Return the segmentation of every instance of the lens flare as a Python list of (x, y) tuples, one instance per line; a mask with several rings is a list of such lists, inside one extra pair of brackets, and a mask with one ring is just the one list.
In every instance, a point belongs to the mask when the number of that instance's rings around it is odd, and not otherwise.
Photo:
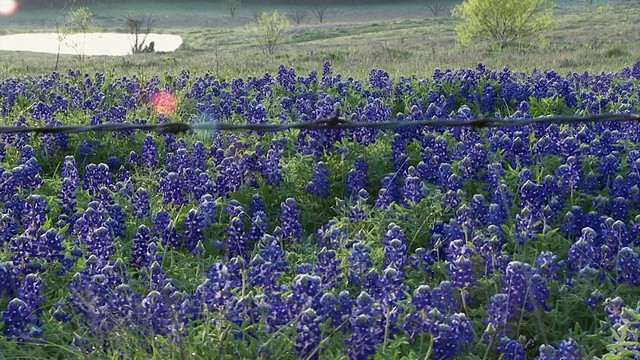
[(9, 16), (13, 14), (17, 9), (18, 8), (18, 4), (17, 0), (0, 0), (0, 16)]
[(157, 112), (164, 115), (168, 115), (175, 112), (177, 107), (177, 100), (174, 95), (167, 91), (161, 91), (153, 95), (151, 103), (153, 109)]

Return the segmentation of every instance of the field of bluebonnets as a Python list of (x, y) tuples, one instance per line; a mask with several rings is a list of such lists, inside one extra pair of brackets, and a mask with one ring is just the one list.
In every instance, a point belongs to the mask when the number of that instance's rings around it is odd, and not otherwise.
[[(639, 356), (640, 308), (640, 125), (629, 123), (535, 125), (504, 129), (414, 128), (392, 131), (366, 130), (291, 130), (280, 133), (237, 132), (190, 133), (182, 136), (136, 132), (1, 136), (0, 198), (0, 353), (2, 358), (329, 358), (538, 359), (631, 358)], [(527, 74), (484, 68), (436, 71), (431, 78), (391, 78), (384, 70), (373, 70), (365, 81), (333, 73), (330, 62), (317, 72), (302, 74), (282, 66), (277, 73), (245, 78), (193, 77), (186, 71), (147, 78), (120, 78), (77, 71), (4, 79), (0, 85), (3, 123), (10, 125), (51, 126), (70, 124), (194, 122), (278, 123), (326, 118), (337, 112), (354, 121), (408, 121), (422, 119), (467, 119), (484, 114), (512, 118), (565, 114), (631, 113), (639, 110), (640, 62), (615, 74), (568, 73), (565, 77), (550, 70)]]

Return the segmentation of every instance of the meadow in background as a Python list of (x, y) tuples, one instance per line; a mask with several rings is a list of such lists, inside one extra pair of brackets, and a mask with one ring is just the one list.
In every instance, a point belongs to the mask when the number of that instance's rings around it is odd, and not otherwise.
[[(149, 134), (137, 131), (67, 135), (1, 135), (0, 140), (0, 358), (266, 358), (530, 359), (635, 358), (639, 356), (640, 306), (640, 124), (630, 123), (535, 125), (501, 129), (443, 128), (407, 128), (399, 130), (291, 130), (284, 132)], [(243, 7), (232, 17), (219, 10), (214, 30), (200, 8), (158, 4), (158, 31), (183, 34), (186, 45), (181, 51), (111, 58), (60, 56), (60, 66), (70, 70), (51, 72), (56, 55), (0, 54), (9, 67), (0, 74), (0, 108), (3, 125), (53, 126), (78, 124), (191, 122), (276, 123), (322, 119), (338, 113), (356, 122), (468, 119), (484, 115), (517, 118), (564, 114), (638, 113), (640, 86), (636, 22), (624, 22), (608, 4), (575, 4), (559, 3), (558, 29), (551, 33), (548, 44), (458, 49), (454, 45), (452, 18), (416, 15), (422, 4), (370, 6), (364, 16), (354, 7), (333, 8), (321, 25), (314, 21), (291, 27), (273, 56), (266, 57), (251, 44), (243, 24), (250, 20)], [(10, 19), (6, 33), (20, 32), (47, 17), (35, 10)], [(110, 19), (136, 7), (115, 4), (91, 6), (91, 12), (107, 26)], [(391, 8), (413, 15), (414, 19), (388, 20)], [(182, 29), (180, 19), (193, 19)], [(51, 30), (45, 19), (40, 30)]]

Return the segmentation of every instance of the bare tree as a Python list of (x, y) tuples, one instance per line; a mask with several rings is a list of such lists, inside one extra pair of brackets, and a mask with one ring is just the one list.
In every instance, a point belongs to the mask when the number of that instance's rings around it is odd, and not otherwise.
[(149, 52), (154, 52), (154, 44), (145, 45), (147, 37), (151, 31), (155, 21), (149, 13), (148, 15), (137, 17), (126, 17), (126, 27), (129, 34), (133, 36), (133, 43), (131, 46), (132, 53), (135, 54)]
[(427, 9), (431, 12), (434, 17), (437, 17), (446, 10), (446, 6), (438, 1), (434, 2), (430, 2), (426, 4)]
[(231, 17), (235, 17), (238, 8), (241, 4), (241, 0), (226, 0), (225, 3), (225, 5), (229, 11)]
[(310, 12), (306, 9), (298, 9), (296, 10), (290, 10), (287, 14), (288, 17), (297, 24), (299, 25), (308, 14)]
[(321, 1), (311, 9), (314, 15), (318, 20), (322, 24), (325, 19), (327, 14), (328, 6), (326, 2), (327, 1)]

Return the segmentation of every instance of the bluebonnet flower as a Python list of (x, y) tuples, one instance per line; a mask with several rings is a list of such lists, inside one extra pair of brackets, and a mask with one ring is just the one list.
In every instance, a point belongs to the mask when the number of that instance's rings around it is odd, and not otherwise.
[(318, 271), (322, 278), (322, 284), (325, 289), (330, 289), (337, 288), (342, 282), (341, 270), (340, 268), (341, 260), (337, 256), (336, 251), (331, 249), (327, 250), (324, 249), (319, 252), (317, 257), (319, 266)]
[(502, 293), (508, 295), (509, 303), (509, 314), (510, 318), (515, 318), (520, 317), (523, 311), (532, 311), (535, 306), (540, 306), (546, 311), (550, 310), (545, 301), (549, 298), (550, 294), (547, 288), (547, 279), (539, 274), (535, 273), (531, 265), (524, 263), (513, 261), (508, 264), (505, 270), (505, 274), (503, 277), (503, 288)]
[(598, 251), (596, 246), (597, 234), (594, 230), (589, 227), (582, 228), (582, 234), (572, 245), (569, 251), (567, 262), (569, 263), (572, 272), (576, 272), (588, 265), (600, 267), (601, 263), (601, 256)]
[(349, 270), (348, 279), (351, 284), (358, 286), (362, 285), (365, 275), (373, 265), (370, 259), (369, 254), (371, 250), (370, 246), (363, 242), (358, 241), (354, 243), (350, 252), (350, 256), (348, 259), (351, 265)]
[(482, 99), (481, 110), (482, 114), (488, 114), (493, 115), (495, 110), (494, 106), (496, 101), (497, 95), (496, 91), (491, 84), (487, 84), (482, 94)]
[(283, 234), (284, 238), (289, 238), (295, 242), (300, 241), (302, 234), (302, 227), (300, 221), (300, 211), (297, 207), (295, 199), (291, 198), (287, 198), (281, 205), (282, 212), (280, 217)]
[[(149, 290), (153, 290), (161, 292), (168, 288), (173, 288), (173, 280), (166, 275), (158, 261), (162, 259), (158, 259), (155, 261), (153, 261), (149, 267), (144, 269), (145, 280), (148, 281), (149, 286)], [(151, 242), (150, 247), (151, 249), (151, 244), (156, 245)]]
[(542, 251), (538, 257), (535, 261), (536, 267), (536, 272), (543, 276), (548, 280), (556, 280), (560, 279), (560, 267), (557, 262), (557, 256), (550, 251)]
[(321, 197), (325, 199), (328, 198), (331, 193), (330, 191), (330, 187), (329, 172), (324, 162), (319, 162), (317, 166), (313, 170), (313, 179), (306, 185), (305, 190), (308, 193), (312, 195)]
[(557, 353), (560, 358), (568, 360), (579, 360), (585, 358), (577, 342), (574, 339), (570, 338), (568, 340), (564, 340), (556, 344), (558, 349)]
[(296, 332), (299, 334), (296, 339), (296, 350), (301, 358), (314, 360), (319, 358), (320, 351), (319, 347), (322, 339), (319, 323), (319, 317), (314, 309), (307, 309), (301, 314), (296, 327)]
[(247, 214), (244, 208), (240, 203), (239, 201), (235, 200), (230, 200), (226, 206), (225, 206), (224, 210), (230, 218), (236, 217), (240, 217), (241, 219), (245, 219), (244, 218)]
[(400, 271), (401, 271), (408, 265), (407, 252), (408, 249), (406, 244), (407, 236), (399, 226), (394, 223), (390, 223), (387, 228), (387, 232), (383, 236), (383, 249), (385, 257), (385, 266), (391, 266)]
[(141, 187), (136, 190), (132, 203), (133, 203), (133, 216), (139, 219), (147, 218), (150, 214), (151, 208), (149, 203), (150, 197), (146, 189)]
[(249, 212), (252, 216), (259, 212), (266, 212), (265, 205), (262, 198), (259, 194), (253, 194), (252, 197), (249, 207), (250, 208)]
[(42, 195), (32, 194), (27, 197), (22, 212), (22, 226), (25, 231), (25, 235), (31, 237), (36, 237), (37, 232), (46, 221), (46, 217), (49, 212), (46, 199)]
[(35, 151), (32, 146), (28, 145), (25, 145), (20, 148), (20, 151), (21, 159), (19, 163), (21, 165), (25, 165), (29, 159), (33, 158), (37, 158), (36, 157)]
[(216, 263), (209, 268), (206, 280), (198, 286), (194, 295), (194, 299), (196, 299), (196, 303), (201, 309), (202, 316), (208, 313), (215, 313), (222, 310), (225, 305), (230, 301), (232, 296), (231, 292), (233, 284), (231, 280), (231, 274), (229, 273), (229, 269), (224, 263)]
[(622, 219), (627, 219), (629, 212), (627, 199), (620, 197), (615, 197), (611, 202), (611, 208), (610, 213), (612, 217), (619, 220)]
[(2, 313), (3, 322), (7, 327), (3, 332), (4, 336), (14, 337), (21, 341), (30, 340), (27, 332), (27, 328), (30, 324), (28, 320), (30, 315), (33, 310), (27, 303), (19, 298), (14, 298), (9, 303), (7, 307), (7, 311), (3, 311)]
[(251, 242), (256, 242), (260, 240), (268, 231), (268, 219), (266, 214), (262, 211), (257, 211), (259, 212), (255, 212), (251, 220), (251, 225), (249, 230), (247, 234), (247, 240)]
[(113, 245), (113, 236), (107, 228), (103, 227), (99, 227), (99, 228), (93, 231), (89, 244), (88, 248), (89, 252), (105, 262), (109, 260), (111, 256), (115, 254), (115, 249)]
[(350, 296), (348, 291), (344, 290), (339, 293), (337, 298), (333, 293), (326, 293), (321, 296), (317, 309), (318, 313), (322, 318), (322, 322), (329, 320), (333, 328), (339, 328), (343, 333), (347, 333), (350, 329), (350, 325), (348, 320), (353, 308), (355, 301)]
[(269, 151), (268, 151), (261, 170), (261, 174), (266, 183), (273, 186), (279, 187), (283, 180), (282, 170), (282, 166), (280, 163), (280, 154), (271, 148)]
[(175, 158), (171, 167), (169, 167), (171, 171), (173, 171), (177, 173), (181, 173), (183, 169), (192, 168), (192, 159), (187, 149), (185, 148), (178, 148), (175, 154)]
[(174, 223), (169, 223), (162, 231), (162, 233), (160, 237), (162, 241), (162, 245), (166, 247), (179, 247), (183, 246), (183, 234), (179, 232)]
[(517, 225), (516, 226), (517, 234), (520, 244), (525, 244), (531, 241), (537, 240), (537, 235), (541, 230), (541, 225), (534, 216), (535, 216), (529, 205), (525, 205), (521, 210), (516, 216)]
[[(367, 202), (369, 198), (368, 192), (364, 189), (360, 189), (355, 199), (357, 201), (350, 206), (348, 206), (348, 217), (351, 222), (354, 223), (360, 222), (361, 220), (366, 219), (368, 215), (367, 206)], [(346, 205), (346, 201), (342, 201), (341, 207), (342, 206)]]
[(623, 284), (628, 284), (634, 286), (640, 286), (640, 256), (632, 249), (628, 247), (624, 247), (618, 251), (616, 258), (616, 272), (618, 275), (618, 283)]
[(0, 218), (0, 246), (4, 245), (4, 244), (9, 242), (13, 237), (17, 235), (18, 231), (18, 225), (12, 216), (8, 214), (3, 214)]
[(205, 237), (203, 231), (205, 228), (206, 223), (204, 219), (196, 209), (192, 209), (188, 211), (183, 223), (184, 229), (184, 240), (183, 245), (186, 249), (190, 250), (194, 249), (198, 242), (204, 241)]
[(517, 317), (524, 310), (532, 310), (531, 303), (529, 302), (527, 297), (530, 277), (531, 277), (531, 266), (528, 264), (514, 261), (508, 264), (503, 279), (503, 294), (508, 295), (509, 303), (509, 313), (511, 317)]
[(405, 139), (399, 134), (395, 134), (391, 144), (392, 152), (391, 159), (392, 157), (393, 167), (394, 171), (401, 174), (405, 173), (409, 166), (408, 159), (409, 161), (408, 155), (406, 151), (406, 146)]
[[(292, 292), (291, 297), (287, 299), (292, 307), (292, 313), (299, 313), (310, 307), (319, 300), (319, 296), (322, 285), (322, 278), (316, 275), (312, 275), (308, 272), (304, 273), (298, 273), (293, 280), (293, 284), (291, 287)], [(300, 269), (296, 269), (297, 273)]]
[(151, 170), (156, 169), (159, 164), (159, 156), (156, 144), (154, 139), (152, 135), (147, 135), (144, 140), (142, 146), (141, 156), (142, 160), (142, 165)]
[(27, 274), (17, 292), (17, 297), (24, 301), (30, 310), (30, 312), (24, 320), (33, 325), (40, 327), (40, 318), (42, 314), (42, 304), (46, 297), (42, 293), (44, 288), (43, 279), (36, 274), (30, 273), (32, 274)]
[(381, 180), (382, 186), (380, 190), (379, 189), (378, 197), (375, 202), (375, 207), (382, 209), (386, 209), (394, 202), (400, 205), (402, 197), (400, 190), (402, 185), (401, 185), (399, 177), (397, 174), (392, 173), (387, 175)]
[(19, 274), (13, 262), (0, 262), (0, 283), (4, 284), (4, 286), (0, 287), (0, 298), (13, 298), (16, 294), (17, 290), (18, 278)]
[(216, 222), (215, 215), (217, 208), (216, 200), (210, 194), (206, 194), (201, 196), (199, 202), (199, 206), (198, 211), (201, 215), (203, 219), (206, 228)]
[(88, 191), (91, 196), (95, 196), (101, 186), (110, 187), (113, 182), (113, 177), (109, 170), (108, 164), (101, 163), (97, 165), (92, 164), (86, 165), (86, 172), (83, 184), (83, 189)]
[(192, 148), (192, 153), (193, 167), (202, 171), (206, 171), (207, 167), (207, 163), (208, 157), (206, 149), (204, 145), (201, 141), (197, 141)]
[(115, 204), (109, 208), (107, 213), (109, 217), (104, 221), (103, 226), (107, 227), (110, 232), (116, 237), (122, 238), (125, 236), (126, 226), (126, 215), (122, 209), (122, 206), (118, 204)]
[(611, 326), (613, 343), (618, 345), (619, 351), (628, 350), (635, 352), (633, 353), (640, 351), (640, 348), (636, 345), (639, 338), (637, 320), (639, 310), (625, 306), (624, 300), (619, 297), (614, 298), (607, 298), (604, 302), (604, 309)]
[(244, 258), (248, 258), (250, 254), (250, 249), (247, 243), (247, 235), (244, 230), (245, 226), (241, 218), (237, 216), (231, 219), (229, 226), (227, 226), (227, 237), (225, 241), (225, 246), (229, 258), (233, 258), (237, 256)]
[(184, 180), (180, 178), (179, 174), (172, 172), (160, 174), (160, 184), (157, 190), (163, 194), (164, 204), (167, 205), (171, 204), (175, 206), (178, 206), (186, 204), (186, 191), (185, 187)]
[(417, 205), (421, 200), (425, 198), (424, 189), (424, 183), (418, 176), (417, 172), (413, 166), (408, 166), (405, 176), (405, 182), (404, 186), (400, 191), (404, 198), (404, 203), (407, 208)]
[(588, 299), (584, 299), (583, 302), (591, 308), (591, 310), (595, 310), (604, 300), (604, 295), (600, 291), (596, 289), (596, 290), (592, 291)]
[(600, 176), (598, 180), (602, 185), (602, 187), (606, 187), (614, 177), (618, 174), (618, 170), (621, 162), (620, 157), (612, 154), (607, 154), (602, 160), (599, 164), (599, 172)]
[(433, 359), (439, 359), (441, 360), (455, 358), (473, 341), (472, 322), (467, 319), (464, 313), (457, 313), (449, 316), (444, 322), (438, 324), (436, 321), (432, 335), (435, 339), (433, 346)]
[(65, 248), (63, 244), (64, 238), (56, 229), (50, 229), (38, 236), (38, 256), (43, 259), (49, 262), (63, 262)]
[(421, 247), (415, 249), (414, 253), (409, 257), (408, 262), (411, 267), (415, 269), (420, 269), (426, 273), (432, 273), (430, 266), (434, 264), (436, 260), (434, 256), (432, 251), (428, 251), (427, 249)]
[(334, 219), (331, 219), (330, 221), (319, 229), (314, 236), (318, 244), (319, 248), (339, 249), (343, 247), (348, 239), (348, 235), (337, 226), (338, 222)]
[(141, 313), (140, 315), (148, 325), (153, 334), (164, 336), (168, 334), (172, 317), (171, 316), (168, 304), (160, 292), (153, 290), (141, 301)]
[[(410, 291), (404, 283), (404, 273), (388, 266), (384, 271), (380, 283), (381, 295), (380, 300), (381, 316), (378, 322), (379, 327), (387, 329), (386, 338), (391, 339), (395, 338), (395, 334), (399, 332), (400, 330), (397, 324), (399, 322), (400, 316), (404, 311), (399, 305), (401, 301), (405, 300)], [(383, 335), (383, 342), (385, 338)]]
[(503, 354), (504, 358), (512, 359), (517, 360), (525, 360), (525, 347), (521, 343), (516, 340), (513, 340), (505, 336), (505, 337), (501, 338), (499, 342), (499, 346), (496, 347), (496, 351), (501, 354)]
[(121, 164), (119, 159), (115, 156), (112, 156), (108, 158), (107, 163), (108, 167), (112, 170), (116, 170), (120, 168)]
[(555, 173), (558, 183), (560, 192), (565, 196), (577, 191), (582, 182), (583, 172), (581, 162), (574, 156), (570, 156), (566, 158), (565, 163), (561, 165), (556, 169)]
[(41, 272), (45, 270), (40, 263), (36, 261), (39, 255), (40, 251), (38, 244), (33, 238), (22, 235), (13, 238), (10, 242), (10, 249), (13, 254), (11, 259), (17, 269), (19, 269), (21, 273), (25, 274), (31, 272)]
[(368, 186), (368, 166), (363, 156), (359, 156), (355, 161), (354, 165), (354, 169), (350, 170), (347, 180), (347, 199), (351, 198), (361, 190), (359, 189), (366, 189)]
[(499, 339), (506, 335), (511, 331), (508, 322), (512, 315), (511, 314), (509, 308), (509, 298), (507, 294), (499, 293), (500, 294), (495, 294), (490, 298), (490, 302), (487, 308), (487, 321), (488, 326), (483, 335), (483, 340), (486, 342), (491, 342), (495, 338)]
[(474, 268), (474, 262), (470, 259), (463, 256), (459, 256), (456, 260), (452, 261), (448, 264), (449, 275), (453, 286), (460, 289), (464, 289), (469, 288), (474, 286), (477, 280)]
[(80, 180), (76, 162), (73, 156), (66, 156), (64, 162), (61, 173), (62, 179), (62, 187), (59, 194), (59, 204), (61, 209), (61, 213), (70, 217), (74, 215), (76, 203), (76, 192), (80, 182)]
[(133, 240), (133, 245), (131, 249), (131, 258), (130, 260), (131, 264), (137, 267), (142, 267), (149, 266), (152, 261), (147, 255), (149, 250), (149, 244), (152, 240), (151, 235), (151, 231), (148, 227), (144, 225), (140, 225), (138, 228)]
[(266, 234), (257, 246), (262, 250), (262, 254), (255, 255), (250, 264), (251, 268), (247, 274), (253, 286), (259, 286), (263, 288), (265, 292), (269, 292), (276, 291), (276, 284), (282, 273), (285, 273), (288, 269), (288, 265), (285, 257), (285, 253), (278, 243), (275, 237)]
[(349, 320), (352, 330), (351, 336), (344, 343), (349, 347), (343, 351), (350, 359), (366, 359), (375, 354), (379, 338), (383, 330), (376, 326), (375, 327), (376, 319), (380, 314), (379, 306), (377, 306), (374, 299), (369, 296), (366, 292), (362, 292), (358, 297), (356, 301), (356, 305)]
[(536, 360), (553, 360), (558, 359), (560, 358), (556, 349), (551, 345), (544, 344), (540, 346), (539, 351), (539, 356), (533, 359)]
[(139, 296), (133, 292), (128, 284), (119, 284), (107, 294), (108, 300), (108, 309), (104, 309), (109, 312), (105, 326), (110, 330), (113, 329), (132, 330), (137, 328), (144, 323), (140, 319)]
[(159, 210), (156, 214), (152, 221), (154, 225), (152, 229), (152, 234), (157, 237), (161, 237), (166, 227), (169, 226), (171, 220), (170, 215), (166, 210)]

